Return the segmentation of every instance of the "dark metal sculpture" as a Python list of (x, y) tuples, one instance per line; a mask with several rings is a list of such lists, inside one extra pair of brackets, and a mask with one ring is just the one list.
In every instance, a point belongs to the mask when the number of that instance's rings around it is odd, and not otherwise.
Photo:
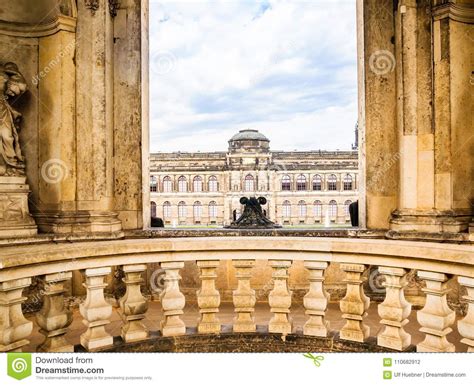
[(276, 224), (265, 217), (264, 213), (262, 209), (262, 205), (265, 205), (267, 202), (266, 198), (262, 197), (257, 198), (255, 197), (246, 198), (245, 196), (240, 199), (240, 203), (245, 206), (244, 210), (241, 216), (236, 220), (232, 222), (229, 226), (225, 226), (225, 228), (242, 229), (265, 229), (280, 228), (281, 226)]

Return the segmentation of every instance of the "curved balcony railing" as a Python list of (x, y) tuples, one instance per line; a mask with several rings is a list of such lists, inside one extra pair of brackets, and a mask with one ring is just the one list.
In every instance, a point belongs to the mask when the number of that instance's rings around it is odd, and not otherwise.
[[(36, 315), (36, 321), (45, 339), (36, 350), (51, 352), (74, 350), (66, 336), (73, 317), (64, 304), (65, 284), (71, 279), (73, 271), (83, 271), (86, 299), (80, 306), (80, 313), (87, 328), (80, 338), (80, 344), (88, 351), (105, 350), (113, 345), (113, 337), (106, 329), (112, 315), (112, 306), (105, 300), (104, 293), (112, 267), (122, 266), (126, 292), (119, 301), (122, 323), (120, 336), (124, 344), (148, 340), (149, 332), (143, 323), (147, 316), (148, 303), (141, 291), (142, 277), (148, 264), (159, 263), (165, 274), (165, 286), (160, 299), (163, 315), (159, 329), (162, 337), (183, 335), (187, 333), (182, 317), (187, 299), (180, 289), (180, 273), (185, 261), (195, 261), (200, 272), (201, 286), (196, 295), (200, 316), (197, 328), (197, 334), (209, 335), (222, 333), (219, 319), (220, 293), (216, 288), (217, 268), (221, 260), (231, 260), (236, 272), (237, 286), (233, 292), (234, 318), (232, 333), (256, 333), (257, 328), (253, 317), (256, 301), (255, 291), (250, 284), (256, 260), (266, 260), (273, 271), (272, 289), (268, 296), (271, 318), (267, 326), (268, 333), (286, 335), (293, 333), (290, 312), (292, 293), (288, 284), (290, 266), (295, 261), (302, 261), (309, 274), (308, 289), (303, 300), (306, 317), (302, 335), (325, 338), (334, 331), (327, 321), (328, 295), (325, 289), (325, 272), (331, 263), (336, 263), (344, 273), (345, 296), (338, 302), (345, 324), (337, 331), (341, 340), (363, 343), (370, 335), (365, 320), (370, 300), (364, 292), (363, 284), (369, 267), (376, 266), (385, 278), (386, 297), (377, 307), (382, 327), (376, 342), (381, 349), (404, 351), (411, 346), (411, 337), (404, 328), (412, 311), (411, 304), (404, 298), (408, 271), (416, 270), (418, 278), (424, 282), (425, 305), (415, 314), (424, 338), (415, 348), (421, 352), (450, 352), (456, 349), (449, 336), (455, 326), (462, 338), (457, 345), (466, 346), (468, 351), (474, 351), (474, 253), (472, 245), (463, 245), (366, 239), (275, 237), (223, 237), (219, 238), (183, 238), (137, 239), (97, 242), (28, 245), (0, 248), (0, 351), (20, 351), (28, 346), (34, 324), (22, 312), (23, 291), (30, 286), (34, 276), (43, 281), (43, 307)], [(448, 282), (452, 277), (460, 287), (467, 289), (465, 300), (468, 304), (465, 317), (459, 320), (447, 302)]]

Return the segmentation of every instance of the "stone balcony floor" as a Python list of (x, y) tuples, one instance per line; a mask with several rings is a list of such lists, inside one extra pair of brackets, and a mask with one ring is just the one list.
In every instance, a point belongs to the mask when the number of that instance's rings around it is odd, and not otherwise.
[[(144, 323), (150, 331), (158, 331), (162, 316), (161, 302), (156, 301), (150, 301), (149, 306)], [(73, 310), (74, 319), (65, 338), (74, 345), (79, 345), (80, 336), (86, 329), (82, 322), (82, 317), (77, 308)], [(346, 322), (341, 316), (338, 303), (329, 303), (325, 319), (330, 322), (330, 329), (339, 331)], [(303, 326), (308, 317), (304, 313), (304, 307), (299, 304), (293, 304), (291, 308), (291, 315), (293, 322), (293, 333), (302, 333)], [(379, 323), (380, 319), (377, 313), (377, 303), (371, 303), (365, 322), (370, 328), (370, 333), (374, 338), (384, 326)], [(412, 345), (416, 345), (423, 340), (423, 335), (419, 331), (420, 326), (416, 319), (416, 310), (412, 310), (409, 318), (409, 322), (404, 328), (412, 337)], [(188, 303), (181, 317), (187, 327), (196, 327), (199, 315), (197, 304)], [(257, 325), (267, 325), (271, 317), (269, 305), (264, 303), (257, 303), (255, 310), (255, 321)], [(232, 303), (222, 303), (219, 309), (218, 317), (223, 325), (231, 325), (235, 315)], [(34, 322), (34, 328), (30, 340), (30, 344), (25, 347), (24, 351), (36, 351), (36, 347), (45, 339), (41, 334), (32, 314), (26, 317)], [(111, 323), (105, 328), (112, 336), (120, 336), (122, 321), (119, 315), (118, 308), (114, 307)], [(457, 352), (467, 352), (467, 346), (460, 343), (461, 337), (457, 331), (455, 323), (452, 332), (447, 337), (450, 342), (454, 343)]]

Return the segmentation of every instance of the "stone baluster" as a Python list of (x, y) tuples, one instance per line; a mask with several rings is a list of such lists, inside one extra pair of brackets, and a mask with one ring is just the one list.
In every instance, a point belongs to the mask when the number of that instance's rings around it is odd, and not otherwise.
[(236, 276), (238, 280), (238, 285), (237, 289), (233, 291), (233, 300), (235, 311), (237, 315), (233, 327), (233, 332), (256, 332), (256, 327), (253, 316), (256, 300), (255, 290), (251, 289), (250, 281), (251, 275), (252, 277), (251, 271), (255, 264), (255, 260), (234, 260), (233, 265), (236, 269)]
[(329, 321), (325, 321), (325, 314), (327, 309), (328, 301), (330, 296), (324, 289), (323, 283), (324, 281), (324, 272), (328, 266), (328, 262), (306, 261), (304, 263), (305, 268), (309, 270), (309, 279), (310, 283), (308, 292), (304, 297), (303, 301), (305, 309), (306, 309), (305, 314), (309, 315), (309, 319), (305, 324), (303, 330), (304, 334), (307, 335), (323, 337), (327, 337), (329, 325)]
[(83, 323), (87, 326), (87, 330), (81, 335), (80, 339), (81, 345), (90, 351), (111, 346), (113, 345), (113, 338), (105, 329), (105, 325), (109, 324), (112, 313), (112, 306), (106, 302), (104, 295), (104, 288), (108, 286), (105, 281), (106, 277), (111, 273), (111, 267), (103, 267), (99, 268), (86, 269), (84, 273), (86, 282), (83, 284), (86, 289), (87, 294), (85, 302), (80, 305), (80, 313), (84, 318)]
[(467, 295), (462, 297), (468, 302), (467, 314), (463, 319), (458, 321), (458, 328), (459, 334), (464, 338), (460, 341), (468, 346), (468, 352), (474, 352), (474, 278), (459, 276), (458, 281), (459, 285), (466, 287), (467, 291)]
[(42, 278), (43, 286), (42, 291), (44, 296), (42, 309), (36, 315), (37, 322), (40, 327), (40, 331), (45, 337), (45, 341), (36, 349), (40, 352), (74, 352), (74, 346), (67, 341), (65, 337), (69, 326), (73, 320), (71, 311), (64, 304), (65, 283), (71, 280), (72, 276), (72, 272), (59, 272), (61, 273), (49, 274)]
[(345, 297), (340, 302), (340, 308), (342, 312), (342, 317), (346, 319), (346, 323), (340, 331), (340, 338), (346, 340), (361, 342), (370, 336), (370, 328), (362, 322), (367, 315), (367, 311), (371, 300), (365, 294), (363, 288), (363, 282), (366, 280), (362, 277), (368, 266), (360, 264), (341, 264), (341, 268), (345, 273), (346, 277), (343, 282), (347, 284), (347, 289)]
[(31, 334), (33, 326), (31, 321), (26, 320), (22, 311), (21, 305), (27, 298), (22, 296), (23, 290), (31, 285), (31, 278), (23, 278), (2, 282), (0, 284), (0, 352), (22, 352), (22, 347), (29, 344), (27, 337)]
[(386, 267), (379, 267), (379, 273), (385, 277), (386, 296), (384, 302), (378, 305), (378, 313), (381, 318), (380, 323), (386, 327), (377, 335), (377, 344), (380, 346), (401, 351), (405, 350), (411, 344), (411, 337), (403, 328), (408, 322), (408, 317), (411, 311), (411, 304), (406, 301), (404, 294), (404, 289), (407, 284), (406, 276), (408, 272), (402, 268)]
[(292, 264), (292, 261), (288, 260), (269, 260), (269, 263), (273, 270), (272, 274), (274, 287), (273, 288), (269, 295), (269, 303), (273, 316), (269, 323), (269, 332), (273, 333), (290, 334), (292, 330), (292, 324), (289, 314), (290, 312), (292, 292), (288, 289), (288, 280), (289, 276), (288, 271)]
[(198, 325), (198, 333), (220, 333), (221, 325), (219, 320), (215, 314), (219, 312), (220, 299), (220, 295), (215, 286), (215, 280), (217, 277), (216, 270), (219, 265), (219, 261), (198, 261), (197, 264), (200, 270), (200, 277), (202, 281), (201, 289), (197, 293), (197, 297), (199, 309), (201, 316)]
[(184, 267), (184, 262), (161, 262), (161, 267), (165, 272), (165, 283), (164, 290), (161, 295), (161, 302), (163, 310), (164, 318), (161, 324), (162, 332), (163, 336), (173, 336), (184, 335), (186, 331), (184, 322), (181, 320), (180, 315), (184, 313), (183, 310), (185, 306), (185, 297), (181, 292), (179, 286), (179, 281), (181, 277), (178, 271)]
[(146, 269), (146, 265), (142, 264), (135, 265), (124, 265), (123, 270), (125, 277), (122, 279), (126, 286), (126, 292), (119, 302), (121, 311), (121, 317), (124, 323), (121, 332), (122, 339), (126, 342), (131, 342), (143, 340), (148, 338), (149, 334), (148, 330), (145, 326), (142, 321), (145, 317), (145, 314), (148, 309), (148, 304), (141, 292), (141, 284), (143, 283), (142, 274)]
[(454, 345), (448, 341), (446, 337), (452, 330), (450, 327), (455, 321), (455, 312), (450, 309), (447, 303), (447, 295), (448, 291), (447, 286), (448, 276), (442, 273), (423, 271), (418, 271), (417, 275), (426, 282), (426, 288), (422, 289), (426, 294), (426, 302), (424, 308), (417, 312), (417, 317), (418, 323), (422, 326), (419, 330), (425, 334), (425, 340), (417, 345), (417, 352), (454, 352)]

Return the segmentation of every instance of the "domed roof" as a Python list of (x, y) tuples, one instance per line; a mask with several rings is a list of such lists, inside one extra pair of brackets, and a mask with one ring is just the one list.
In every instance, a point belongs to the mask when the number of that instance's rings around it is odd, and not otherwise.
[(245, 130), (241, 130), (230, 139), (230, 141), (252, 140), (266, 141), (269, 142), (269, 139), (262, 134), (257, 130), (251, 129), (243, 129)]

